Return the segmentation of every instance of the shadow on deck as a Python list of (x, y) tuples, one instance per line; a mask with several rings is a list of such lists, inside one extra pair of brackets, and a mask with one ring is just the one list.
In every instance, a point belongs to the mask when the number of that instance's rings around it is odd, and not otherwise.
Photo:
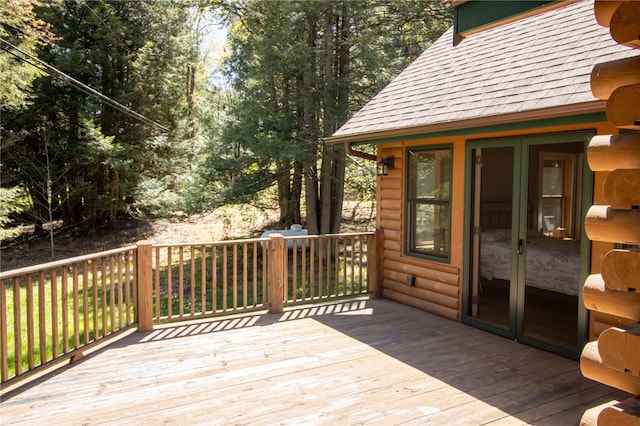
[(263, 424), (432, 424), (445, 425), (518, 424), (577, 425), (585, 409), (613, 399), (625, 398), (627, 394), (583, 378), (576, 362), (387, 300), (358, 299), (335, 303), (289, 308), (282, 314), (251, 314), (159, 326), (151, 333), (131, 333), (71, 365), (58, 370), (4, 396), (1, 405), (2, 424)]

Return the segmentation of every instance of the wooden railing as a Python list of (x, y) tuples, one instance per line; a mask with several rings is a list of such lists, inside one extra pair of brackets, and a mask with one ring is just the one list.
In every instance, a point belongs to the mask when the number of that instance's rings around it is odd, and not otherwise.
[(276, 233), (264, 238), (192, 244), (153, 244), (152, 254), (153, 276), (151, 277), (153, 298), (153, 322), (179, 319), (190, 319), (219, 314), (268, 308), (272, 312), (279, 312), (283, 305), (337, 298), (368, 293), (367, 278), (367, 241), (373, 238), (374, 232), (297, 237), (283, 237)]
[(135, 275), (136, 265), (135, 257), (136, 245), (118, 249), (0, 273), (0, 353), (1, 357), (0, 368), (2, 383), (54, 362), (71, 357), (90, 345), (135, 323), (136, 289)]
[(0, 273), (0, 370), (3, 384), (58, 361), (81, 355), (83, 350), (135, 324), (139, 331), (152, 330), (154, 323), (176, 320), (185, 320), (254, 310), (267, 309), (273, 313), (282, 312), (284, 305), (320, 301), (366, 294), (375, 280), (375, 232), (297, 237), (286, 237), (273, 233), (267, 238), (187, 244), (156, 244), (141, 240), (137, 245), (16, 270)]
[(186, 319), (265, 308), (266, 271), (267, 266), (266, 251), (262, 249), (261, 244), (268, 244), (269, 239), (249, 239), (243, 240), (190, 244), (163, 244), (153, 245), (152, 254), (153, 274), (152, 278), (153, 300), (153, 322), (159, 322), (169, 320)]
[(304, 237), (284, 237), (284, 241), (290, 246), (299, 248), (289, 252), (284, 270), (288, 272), (285, 289), (285, 303), (305, 302), (368, 293), (367, 278), (367, 256), (368, 238), (373, 237), (373, 233), (354, 233)]

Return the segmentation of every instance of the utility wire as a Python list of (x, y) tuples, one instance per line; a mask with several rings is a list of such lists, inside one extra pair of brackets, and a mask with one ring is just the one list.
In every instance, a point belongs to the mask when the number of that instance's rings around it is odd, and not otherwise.
[(83, 0), (82, 2), (86, 8), (88, 8), (91, 12), (106, 29), (119, 41), (121, 41), (120, 38), (104, 21), (89, 5), (86, 1), (87, 0)]
[(21, 56), (9, 50), (4, 46), (0, 46), (3, 50), (12, 55), (20, 60), (48, 73), (52, 73), (60, 77), (68, 83), (75, 87), (86, 94), (97, 98), (108, 105), (140, 121), (153, 126), (165, 132), (169, 132), (168, 128), (123, 105), (56, 68), (28, 53), (4, 39), (0, 38), (0, 41), (15, 51), (20, 52)]

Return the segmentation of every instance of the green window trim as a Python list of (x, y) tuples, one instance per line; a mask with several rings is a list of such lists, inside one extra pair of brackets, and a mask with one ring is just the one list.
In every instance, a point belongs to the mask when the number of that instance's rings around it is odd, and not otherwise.
[(435, 145), (406, 148), (406, 186), (405, 201), (404, 254), (410, 256), (449, 263), (451, 255), (451, 210), (453, 169), (453, 144), (446, 145)]

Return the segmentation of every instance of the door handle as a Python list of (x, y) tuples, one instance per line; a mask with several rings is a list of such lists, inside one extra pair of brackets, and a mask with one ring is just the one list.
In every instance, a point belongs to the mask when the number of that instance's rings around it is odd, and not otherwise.
[(523, 246), (524, 242), (523, 239), (519, 239), (518, 242), (518, 246), (517, 251), (518, 255), (522, 255), (523, 253)]

